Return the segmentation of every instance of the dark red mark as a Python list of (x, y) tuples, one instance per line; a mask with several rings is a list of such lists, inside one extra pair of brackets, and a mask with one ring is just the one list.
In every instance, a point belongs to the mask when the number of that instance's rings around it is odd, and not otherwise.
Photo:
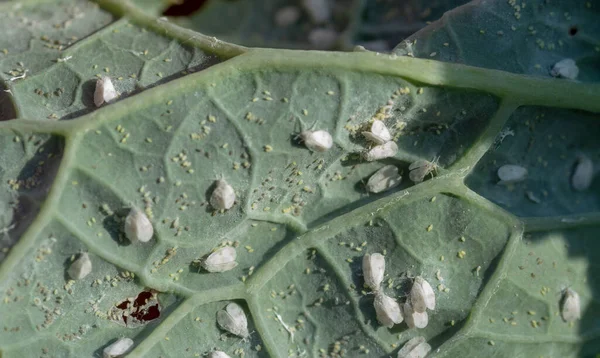
[(208, 0), (184, 0), (172, 5), (163, 12), (163, 16), (171, 16), (175, 17), (180, 16), (187, 16), (199, 10)]
[(571, 36), (575, 36), (577, 34), (578, 30), (579, 29), (575, 26), (571, 26), (573, 27), (570, 27), (569, 31), (569, 35)]
[[(147, 304), (149, 300), (153, 297), (153, 292), (149, 291), (141, 291), (133, 302), (133, 306), (132, 309), (129, 309), (130, 301), (126, 300), (118, 304), (116, 307), (122, 310), (127, 310), (131, 312), (130, 316), (139, 321), (145, 321), (145, 322), (153, 320), (159, 317), (160, 313), (159, 304), (157, 303), (148, 307)], [(127, 325), (128, 317), (123, 314), (122, 318), (125, 324)]]

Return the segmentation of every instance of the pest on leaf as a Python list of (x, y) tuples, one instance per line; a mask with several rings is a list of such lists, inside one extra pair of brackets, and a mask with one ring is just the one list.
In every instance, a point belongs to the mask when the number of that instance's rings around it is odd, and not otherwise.
[(225, 246), (218, 249), (212, 253), (205, 259), (201, 261), (201, 265), (206, 271), (211, 272), (223, 272), (228, 271), (236, 267), (238, 264), (236, 261), (236, 248), (229, 246)]
[(103, 77), (96, 81), (96, 86), (94, 94), (94, 104), (99, 108), (102, 104), (107, 103), (111, 101), (117, 97), (117, 93), (114, 87), (110, 78), (108, 77)]
[(575, 80), (580, 72), (576, 63), (573, 59), (568, 58), (560, 61), (555, 64), (549, 73), (554, 77), (558, 77), (565, 78)]
[(146, 214), (136, 208), (132, 208), (127, 216), (125, 220), (124, 229), (126, 237), (133, 243), (138, 242), (148, 242), (152, 238), (154, 231), (152, 224), (146, 215)]
[(426, 357), (431, 350), (431, 346), (427, 343), (424, 337), (419, 336), (413, 338), (406, 342), (402, 348), (398, 351), (397, 358), (422, 358)]
[(305, 146), (310, 150), (314, 152), (324, 152), (328, 150), (332, 147), (333, 143), (332, 137), (330, 133), (324, 130), (318, 130), (314, 131), (306, 130), (301, 132), (299, 136), (304, 142)]
[(562, 299), (561, 312), (562, 319), (566, 322), (571, 322), (580, 319), (581, 313), (580, 299), (579, 294), (575, 291), (569, 288), (568, 288), (563, 291)]
[(571, 180), (572, 187), (577, 191), (583, 191), (587, 190), (590, 186), (592, 182), (593, 178), (593, 164), (592, 160), (588, 157), (584, 155), (579, 155)]
[(377, 252), (372, 254), (367, 254), (363, 257), (363, 261), (362, 263), (364, 280), (366, 285), (370, 287), (374, 291), (379, 291), (381, 282), (382, 282), (384, 276), (385, 266), (385, 257)]
[(369, 179), (366, 185), (367, 191), (373, 193), (378, 193), (398, 186), (401, 182), (402, 177), (398, 173), (398, 168), (393, 165), (388, 165), (383, 167), (374, 173)]
[(412, 286), (410, 294), (410, 298), (414, 311), (420, 313), (425, 312), (426, 309), (435, 310), (435, 294), (430, 284), (420, 276), (417, 276)]
[(129, 338), (121, 338), (116, 341), (110, 345), (104, 348), (103, 353), (103, 358), (108, 358), (119, 357), (124, 355), (129, 352), (130, 348), (133, 346), (134, 342)]
[(497, 184), (508, 184), (520, 182), (526, 179), (528, 173), (527, 169), (521, 166), (517, 165), (508, 164), (500, 167), (497, 172), (498, 177), (501, 181)]
[(249, 336), (247, 319), (246, 315), (243, 310), (238, 304), (234, 303), (229, 303), (224, 309), (217, 312), (217, 323), (222, 329), (240, 337), (245, 338)]
[(371, 126), (370, 131), (366, 131), (362, 132), (363, 136), (370, 141), (378, 145), (380, 145), (392, 140), (392, 137), (388, 129), (383, 121), (379, 120), (374, 120)]
[(92, 270), (92, 263), (89, 257), (88, 253), (84, 253), (79, 254), (81, 255), (73, 262), (71, 264), (67, 272), (70, 277), (75, 280), (81, 279), (87, 276)]
[(433, 161), (421, 160), (416, 161), (409, 165), (409, 171), (410, 169), (409, 178), (415, 183), (421, 183), (428, 174), (432, 173), (437, 170), (439, 157), (435, 157)]
[(208, 358), (230, 358), (230, 356), (224, 352), (222, 351), (220, 351), (216, 350), (218, 351), (213, 351), (208, 354)]
[(218, 179), (216, 182), (216, 186), (212, 193), (210, 198), (210, 202), (211, 206), (217, 210), (228, 210), (234, 205), (236, 197), (233, 187), (224, 180), (226, 179)]
[(379, 323), (384, 326), (388, 328), (393, 328), (394, 324), (398, 324), (402, 323), (404, 319), (403, 315), (402, 310), (398, 302), (394, 299), (386, 295), (382, 292), (378, 291), (376, 294), (374, 301), (374, 307), (376, 312), (376, 316)]
[(374, 147), (363, 153), (363, 158), (367, 161), (374, 161), (387, 158), (392, 157), (396, 155), (398, 151), (398, 147), (396, 143), (392, 141), (390, 141), (383, 144)]
[(425, 328), (428, 323), (428, 315), (426, 311), (420, 313), (415, 311), (414, 311), (410, 298), (404, 303), (404, 317), (409, 328)]

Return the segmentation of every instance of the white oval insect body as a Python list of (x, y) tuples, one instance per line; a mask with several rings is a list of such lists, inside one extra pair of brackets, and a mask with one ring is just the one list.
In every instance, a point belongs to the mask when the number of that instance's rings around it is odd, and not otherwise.
[(324, 152), (330, 149), (333, 145), (333, 141), (332, 137), (330, 133), (324, 130), (320, 130), (314, 131), (307, 130), (300, 133), (300, 137), (304, 142), (305, 146), (310, 150), (314, 152)]
[(81, 253), (79, 257), (74, 261), (71, 264), (67, 272), (70, 278), (77, 280), (81, 279), (87, 276), (92, 270), (92, 263), (89, 257), (88, 253)]
[(229, 355), (222, 351), (213, 351), (208, 354), (208, 358), (231, 358)]
[(362, 263), (364, 280), (366, 285), (370, 287), (374, 291), (379, 291), (381, 283), (383, 279), (385, 270), (385, 257), (377, 252), (372, 254), (367, 254), (363, 257), (363, 261)]
[(422, 358), (426, 357), (431, 350), (431, 346), (427, 343), (424, 337), (419, 336), (413, 338), (406, 342), (402, 348), (398, 353), (397, 358)]
[(379, 193), (392, 188), (398, 186), (401, 182), (402, 177), (398, 173), (398, 168), (393, 165), (388, 165), (383, 167), (374, 173), (369, 179), (366, 186), (367, 191), (373, 193)]
[(129, 213), (125, 220), (124, 230), (126, 237), (133, 243), (138, 242), (148, 242), (152, 237), (154, 232), (152, 224), (144, 212), (141, 211), (136, 208), (132, 208)]
[(94, 95), (94, 104), (99, 108), (103, 103), (107, 103), (111, 101), (117, 97), (117, 93), (114, 87), (110, 78), (108, 77), (103, 77), (97, 80)]
[(249, 334), (247, 326), (247, 318), (242, 308), (238, 304), (234, 303), (230, 303), (224, 309), (217, 312), (217, 322), (220, 327), (224, 330), (243, 338), (247, 338)]
[(410, 292), (410, 298), (413, 310), (420, 313), (425, 312), (426, 309), (435, 310), (435, 294), (430, 284), (425, 280), (421, 276), (416, 277)]
[(564, 290), (562, 298), (561, 316), (565, 322), (571, 322), (579, 319), (581, 315), (581, 311), (580, 298), (577, 292), (569, 288)]
[(583, 191), (588, 189), (591, 185), (593, 178), (593, 163), (591, 159), (584, 155), (580, 155), (574, 170), (571, 180), (572, 187), (577, 191)]
[(206, 259), (201, 262), (201, 266), (208, 272), (223, 272), (228, 271), (236, 267), (238, 264), (236, 261), (236, 249), (230, 246), (226, 246), (216, 250), (216, 251), (210, 254)]
[(363, 158), (367, 161), (374, 161), (387, 158), (392, 157), (396, 155), (398, 151), (398, 147), (396, 143), (392, 141), (390, 141), (383, 144), (375, 146), (363, 154)]
[(499, 184), (508, 184), (520, 182), (526, 179), (528, 173), (527, 169), (521, 166), (517, 165), (508, 164), (502, 166), (498, 169), (497, 174), (500, 180)]
[(374, 307), (376, 312), (376, 316), (379, 323), (384, 326), (388, 328), (392, 328), (396, 324), (402, 323), (404, 319), (403, 315), (402, 310), (400, 306), (396, 300), (390, 297), (379, 291), (376, 294), (374, 301)]
[(220, 179), (216, 181), (216, 186), (211, 195), (210, 199), (210, 203), (212, 207), (218, 210), (228, 210), (234, 205), (236, 197), (233, 187), (227, 183), (224, 179)]
[(380, 120), (374, 120), (369, 131), (362, 132), (363, 136), (370, 141), (379, 145), (383, 144), (392, 140), (392, 136), (389, 131), (384, 122)]
[(560, 61), (555, 64), (549, 73), (554, 77), (558, 77), (570, 79), (576, 79), (578, 75), (579, 71), (578, 67), (573, 59), (568, 58)]
[(425, 328), (428, 323), (428, 315), (426, 311), (422, 312), (416, 312), (413, 308), (409, 298), (404, 305), (404, 317), (409, 328)]
[(119, 357), (125, 355), (130, 350), (134, 343), (130, 338), (121, 338), (116, 341), (110, 345), (103, 349), (103, 358), (108, 358)]
[(409, 167), (410, 172), (409, 173), (409, 179), (415, 183), (421, 183), (427, 175), (437, 170), (437, 158), (431, 162), (426, 160), (419, 160), (412, 163)]

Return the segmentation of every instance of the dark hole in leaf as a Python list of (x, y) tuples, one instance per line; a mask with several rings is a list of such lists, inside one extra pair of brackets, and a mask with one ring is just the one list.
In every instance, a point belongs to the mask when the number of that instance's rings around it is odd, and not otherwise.
[(579, 29), (575, 26), (571, 26), (569, 30), (569, 35), (571, 36), (575, 36), (577, 34), (578, 30)]
[(129, 307), (131, 303), (128, 299), (115, 306), (122, 310), (127, 310), (128, 314), (123, 313), (122, 318), (126, 325), (130, 316), (139, 321), (147, 322), (156, 319), (160, 317), (160, 309), (158, 301), (156, 299), (156, 304), (148, 306), (147, 303), (153, 299), (154, 292), (150, 291), (141, 291), (133, 302), (132, 307)]
[(202, 6), (209, 0), (181, 0), (172, 5), (163, 12), (163, 16), (170, 16), (174, 17), (183, 16), (187, 16), (197, 11), (202, 8)]

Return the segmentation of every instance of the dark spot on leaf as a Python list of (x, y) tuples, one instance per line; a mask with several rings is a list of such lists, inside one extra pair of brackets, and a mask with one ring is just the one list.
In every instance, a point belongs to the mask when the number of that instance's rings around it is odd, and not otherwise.
[(209, 0), (185, 0), (181, 1), (177, 1), (163, 12), (163, 16), (170, 16), (174, 17), (181, 16), (187, 16), (197, 11), (203, 7), (203, 5)]
[[(160, 317), (160, 308), (157, 300), (153, 299), (154, 293), (151, 291), (141, 291), (132, 303), (130, 300), (125, 300), (118, 304), (116, 307), (129, 313), (128, 316), (123, 312), (122, 319), (126, 325), (130, 316), (137, 320), (143, 322), (151, 321)], [(153, 300), (156, 304), (151, 304)]]
[(577, 34), (578, 30), (577, 26), (571, 26), (569, 30), (569, 35), (571, 36), (575, 36)]

